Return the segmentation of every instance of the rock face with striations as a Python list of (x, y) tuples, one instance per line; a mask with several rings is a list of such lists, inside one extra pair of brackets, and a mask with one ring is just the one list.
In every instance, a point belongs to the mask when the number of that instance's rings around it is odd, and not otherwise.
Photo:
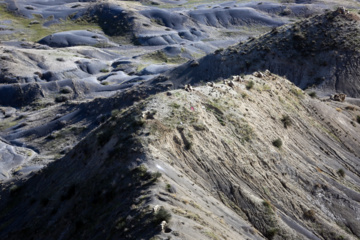
[[(242, 82), (235, 82), (230, 86), (221, 83), (195, 88), (191, 91), (179, 90), (157, 94), (120, 111), (112, 111), (112, 116), (86, 137), (60, 160), (53, 163), (26, 181), (14, 183), (1, 191), (0, 214), (0, 239), (19, 239), (28, 238), (47, 239), (60, 235), (65, 239), (148, 239), (153, 238), (192, 239), (353, 239), (360, 237), (359, 173), (360, 141), (358, 132), (360, 125), (352, 120), (360, 113), (359, 108), (344, 102), (324, 102), (311, 98), (289, 81), (267, 72), (257, 76), (245, 76)], [(130, 92), (107, 99), (98, 99), (83, 105), (96, 105), (98, 111), (128, 101)], [(113, 104), (102, 105), (111, 100)]]

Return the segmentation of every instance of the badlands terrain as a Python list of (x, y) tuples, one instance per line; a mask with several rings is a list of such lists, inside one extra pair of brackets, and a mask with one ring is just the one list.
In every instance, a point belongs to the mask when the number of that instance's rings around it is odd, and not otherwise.
[(336, 240), (360, 238), (360, 5), (357, 1), (210, 1), (162, 0), (145, 1), (5, 0), (0, 3), (0, 239), (237, 239), (327, 239)]

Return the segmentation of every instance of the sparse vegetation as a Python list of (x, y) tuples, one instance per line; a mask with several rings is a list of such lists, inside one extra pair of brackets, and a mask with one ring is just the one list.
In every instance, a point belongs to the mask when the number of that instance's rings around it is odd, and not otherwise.
[(169, 106), (173, 108), (178, 109), (180, 108), (180, 105), (174, 102), (169, 105)]
[(214, 232), (212, 232), (208, 231), (210, 232), (205, 232), (205, 235), (211, 239), (212, 240), (219, 240), (219, 237), (217, 235), (216, 236)]
[(104, 68), (99, 71), (103, 73), (108, 73), (109, 71), (109, 69)]
[(157, 225), (161, 223), (162, 221), (166, 221), (168, 223), (171, 219), (171, 213), (170, 213), (163, 207), (162, 207), (154, 214), (153, 219), (153, 223)]
[(68, 98), (66, 96), (62, 95), (55, 97), (55, 102), (58, 103), (64, 102), (68, 100)]
[[(350, 189), (359, 190), (351, 181), (345, 181), (345, 169), (349, 177), (347, 165), (338, 165), (336, 151), (347, 155), (346, 144), (331, 143), (330, 134), (344, 137), (346, 132), (347, 138), (356, 148), (356, 131), (360, 122), (359, 108), (344, 107), (352, 104), (317, 100), (301, 101), (304, 92), (287, 80), (277, 76), (279, 72), (298, 79), (296, 74), (308, 75), (307, 68), (314, 69), (314, 75), (307, 77), (309, 84), (323, 74), (328, 78), (325, 67), (333, 65), (333, 59), (323, 64), (319, 59), (332, 59), (319, 51), (314, 61), (323, 67), (317, 72), (318, 65), (312, 67), (311, 51), (306, 41), (312, 36), (299, 25), (296, 34), (290, 34), (291, 25), (272, 30), (272, 34), (261, 35), (254, 31), (258, 38), (226, 50), (221, 49), (201, 60), (200, 72), (196, 76), (189, 66), (198, 66), (198, 61), (191, 61), (175, 71), (169, 71), (145, 84), (135, 85), (148, 80), (145, 71), (138, 74), (136, 68), (146, 66), (157, 61), (171, 62), (172, 54), (179, 54), (178, 44), (168, 46), (134, 47), (124, 46), (93, 52), (85, 47), (77, 47), (64, 54), (58, 48), (59, 56), (64, 56), (65, 67), (74, 65), (80, 59), (98, 60), (98, 56), (106, 58), (107, 65), (99, 72), (120, 71), (117, 78), (112, 78), (109, 87), (76, 84), (77, 78), (70, 71), (71, 89), (62, 90), (63, 82), (39, 83), (56, 85), (55, 92), (45, 96), (43, 101), (51, 101), (51, 108), (35, 112), (29, 108), (17, 108), (14, 116), (4, 117), (8, 109), (4, 108), (0, 129), (14, 123), (15, 117), (23, 114), (27, 118), (19, 121), (17, 126), (4, 133), (4, 137), (36, 133), (45, 137), (18, 138), (20, 142), (34, 143), (33, 162), (46, 160), (41, 144), (50, 141), (58, 149), (62, 148), (63, 159), (50, 164), (50, 168), (40, 172), (20, 190), (6, 183), (4, 198), (4, 209), (0, 210), (1, 219), (10, 223), (0, 224), (0, 231), (15, 237), (39, 231), (39, 235), (50, 238), (53, 233), (40, 227), (49, 223), (48, 219), (65, 219), (69, 221), (54, 221), (48, 227), (68, 238), (80, 239), (95, 236), (122, 239), (150, 239), (184, 237), (187, 233), (176, 232), (190, 226), (189, 238), (223, 239), (227, 238), (258, 237), (292, 239), (302, 235), (284, 225), (281, 216), (290, 216), (294, 225), (304, 226), (308, 232), (321, 239), (340, 239), (339, 234), (352, 239), (356, 227), (351, 214), (342, 214), (333, 210), (334, 218), (327, 217), (316, 204), (311, 205), (308, 200), (320, 194), (331, 195), (330, 183), (324, 177), (318, 181), (321, 174), (336, 178), (340, 188), (344, 185)], [(247, 76), (242, 79), (234, 79), (234, 85), (210, 84), (190, 92), (179, 90), (164, 92), (168, 88), (174, 88), (184, 83), (226, 78), (226, 74), (259, 71), (268, 68), (275, 74), (265, 72), (261, 77)], [(343, 130), (337, 121), (343, 118), (327, 117), (327, 108), (333, 115), (336, 106), (342, 107), (346, 125), (351, 119), (353, 126)], [(202, 49), (200, 45), (190, 46), (191, 40), (184, 42), (181, 55), (189, 59), (192, 52)], [(36, 44), (32, 49), (22, 49), (32, 61), (31, 51), (40, 50), (47, 55), (57, 52)], [(299, 55), (288, 47), (289, 42), (304, 50), (303, 66), (296, 59)], [(58, 94), (73, 100), (63, 105), (55, 104), (53, 100)], [(236, 215), (248, 223), (242, 228), (228, 220)], [(291, 130), (298, 130), (299, 125), (309, 127), (300, 132), (306, 137), (296, 134), (288, 141)], [(150, 21), (134, 12), (129, 12), (139, 24)], [(300, 181), (290, 181), (293, 175), (302, 172), (304, 165), (310, 174), (299, 174)], [(176, 217), (176, 222), (160, 230), (160, 223)], [(104, 85), (105, 74), (96, 74), (91, 78)], [(262, 38), (274, 36), (278, 38), (272, 40), (272, 45), (262, 45)], [(337, 61), (350, 55), (351, 51), (338, 51)], [(42, 117), (41, 123), (50, 122), (45, 129), (37, 128), (38, 120), (36, 115)], [(293, 74), (282, 67), (288, 63), (298, 68)], [(30, 210), (25, 215), (19, 210), (27, 208), (30, 199), (35, 199)], [(213, 56), (220, 64), (212, 69), (208, 61)], [(74, 128), (70, 134), (66, 133), (72, 126), (84, 128), (80, 136)], [(172, 172), (163, 177), (161, 171), (165, 174), (167, 164), (173, 165)], [(165, 29), (148, 24), (146, 31)], [(149, 163), (152, 169), (163, 169), (159, 172), (151, 171), (142, 163)], [(357, 202), (350, 198), (346, 206), (352, 208)], [(166, 207), (150, 209), (150, 204), (162, 204)], [(159, 30), (153, 42), (162, 42)], [(222, 12), (225, 6), (233, 11), (233, 3), (219, 7)], [(34, 223), (27, 221), (40, 213), (40, 217)], [(31, 73), (44, 70), (40, 63), (36, 70), (30, 69)], [(169, 28), (165, 34), (173, 34), (178, 28)], [(282, 49), (287, 55), (288, 62), (281, 59)], [(119, 57), (105, 57), (114, 50)], [(342, 199), (331, 198), (335, 207)], [(108, 22), (116, 22), (120, 17), (120, 13)], [(264, 64), (261, 59), (274, 60), (269, 64)], [(194, 40), (199, 41), (208, 31), (204, 25), (204, 35)], [(136, 28), (131, 34), (140, 38)], [(316, 92), (309, 92), (309, 97), (316, 97)], [(29, 170), (26, 165), (19, 175)], [(128, 4), (143, 4), (131, 0)], [(298, 42), (286, 38), (286, 33)], [(99, 90), (110, 90), (102, 95)], [(281, 50), (274, 44), (283, 44)], [(128, 12), (124, 1), (124, 14)], [(26, 147), (20, 153), (26, 155)], [(347, 159), (351, 167), (353, 159)], [(132, 6), (132, 11), (141, 8)], [(82, 94), (82, 88), (86, 88), (86, 93)], [(342, 230), (340, 224), (347, 224)], [(295, 189), (297, 194), (289, 194)], [(82, 206), (92, 206), (90, 210)], [(203, 197), (204, 190), (208, 196)]]
[(311, 98), (316, 98), (317, 96), (316, 92), (314, 91), (313, 91), (308, 94)]
[(151, 18), (151, 20), (150, 18), (151, 22), (155, 23), (161, 26), (165, 26), (165, 25), (162, 19), (158, 18)]
[[(15, 15), (6, 10), (6, 5), (0, 5), (0, 20), (7, 21), (12, 20), (8, 27), (11, 29), (15, 29), (14, 33), (10, 34), (4, 34), (0, 36), (0, 40), (6, 41), (13, 40), (17, 40), (25, 36), (27, 40), (35, 42), (48, 35), (58, 32), (74, 30), (82, 30), (86, 29), (93, 30), (100, 30), (100, 28), (97, 24), (79, 20), (80, 21), (73, 21), (69, 19), (63, 20), (62, 19), (59, 23), (44, 27), (43, 23), (50, 20), (50, 18), (45, 19), (41, 15), (37, 14), (33, 14), (33, 19), (24, 17), (19, 15)], [(39, 23), (37, 24), (30, 24), (32, 23)]]
[(1, 120), (0, 123), (0, 131), (3, 131), (14, 126), (18, 124), (18, 121), (7, 119), (5, 120)]
[(246, 89), (249, 90), (251, 90), (254, 86), (255, 84), (252, 80), (250, 81), (246, 84)]
[(287, 128), (292, 125), (292, 121), (290, 117), (288, 115), (284, 115), (281, 120), (281, 121), (283, 124), (285, 128)]
[(266, 237), (271, 240), (272, 239), (274, 238), (279, 231), (279, 229), (277, 228), (270, 228), (272, 229), (267, 230), (265, 234), (265, 238)]
[(315, 215), (316, 215), (314, 210), (312, 209), (308, 209), (310, 210), (305, 211), (303, 215), (304, 218), (306, 219), (314, 222), (316, 219)]
[(281, 148), (283, 143), (281, 139), (279, 138), (277, 139), (272, 142), (273, 146), (278, 147), (276, 148)]
[(291, 89), (291, 92), (296, 96), (301, 98), (305, 95), (303, 95), (303, 92), (300, 88), (294, 87)]
[(152, 175), (152, 180), (155, 181), (156, 181), (163, 175), (159, 172), (154, 172)]
[(207, 104), (204, 104), (207, 110), (213, 112), (214, 116), (215, 116), (222, 126), (225, 126), (226, 124), (223, 111), (222, 112), (221, 108), (218, 103), (214, 102), (211, 102)]
[(230, 117), (229, 116), (229, 121), (235, 128), (235, 132), (237, 137), (240, 139), (241, 143), (249, 142), (252, 139), (254, 132), (251, 126), (243, 119), (237, 119)]
[(264, 200), (262, 204), (263, 204), (263, 205), (266, 209), (266, 210), (269, 214), (273, 214), (275, 209), (274, 208), (274, 207), (269, 200)]
[(345, 173), (344, 169), (339, 169), (337, 172), (338, 175), (343, 178), (345, 177)]
[[(147, 54), (142, 57), (143, 60), (153, 63), (172, 63), (176, 64), (185, 63), (187, 59), (180, 57), (182, 56), (177, 56), (171, 57), (167, 56), (163, 51), (160, 50), (155, 52)], [(144, 67), (146, 66), (141, 66)]]

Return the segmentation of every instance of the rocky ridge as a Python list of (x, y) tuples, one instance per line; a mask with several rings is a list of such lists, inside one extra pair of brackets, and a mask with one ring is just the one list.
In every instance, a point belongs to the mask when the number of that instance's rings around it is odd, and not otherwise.
[[(113, 238), (133, 239), (150, 238), (157, 234), (159, 239), (169, 236), (173, 239), (217, 239), (262, 239), (354, 239), (360, 235), (358, 221), (355, 216), (359, 215), (359, 137), (356, 130), (360, 127), (355, 118), (360, 109), (345, 102), (324, 102), (310, 97), (286, 79), (267, 73), (263, 77), (245, 76), (243, 82), (235, 82), (233, 88), (223, 83), (196, 88), (190, 92), (179, 90), (157, 94), (126, 109), (122, 108), (112, 112), (112, 116), (84, 139), (62, 159), (53, 163), (26, 181), (12, 183), (3, 191), (1, 205), (1, 237), (16, 239), (36, 233), (36, 239), (45, 239), (57, 233), (65, 238), (90, 238), (94, 239)], [(153, 210), (156, 205), (162, 206), (161, 217)], [(162, 232), (160, 224), (164, 220), (168, 223)], [(122, 101), (121, 94), (112, 102)], [(34, 222), (34, 214), (40, 217)], [(43, 228), (45, 220), (48, 228)]]
[(225, 49), (217, 51), (198, 60), (196, 66), (190, 62), (168, 72), (166, 76), (193, 84), (199, 80), (210, 81), (243, 73), (251, 73), (259, 70), (264, 71), (268, 69), (275, 73), (286, 77), (302, 89), (312, 87), (326, 94), (341, 92), (351, 97), (359, 97), (358, 67), (360, 30), (359, 25), (359, 15), (340, 8), (335, 11), (331, 11), (296, 23), (275, 28), (270, 32), (261, 36)]

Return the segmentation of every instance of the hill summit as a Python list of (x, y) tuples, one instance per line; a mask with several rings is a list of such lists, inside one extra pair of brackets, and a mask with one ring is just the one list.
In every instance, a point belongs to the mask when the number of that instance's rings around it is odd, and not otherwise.
[(342, 92), (352, 97), (360, 97), (360, 83), (358, 79), (360, 72), (359, 68), (360, 46), (360, 33), (359, 16), (339, 7), (336, 11), (332, 11), (303, 20), (296, 23), (275, 28), (271, 31), (257, 38), (253, 38), (223, 50), (218, 50), (211, 54), (200, 59), (196, 65), (190, 62), (183, 65), (168, 73), (170, 77), (182, 81), (194, 83), (201, 80), (210, 81), (235, 75), (268, 69), (272, 72), (286, 77), (302, 89), (315, 86), (319, 90), (329, 94), (336, 92)]

